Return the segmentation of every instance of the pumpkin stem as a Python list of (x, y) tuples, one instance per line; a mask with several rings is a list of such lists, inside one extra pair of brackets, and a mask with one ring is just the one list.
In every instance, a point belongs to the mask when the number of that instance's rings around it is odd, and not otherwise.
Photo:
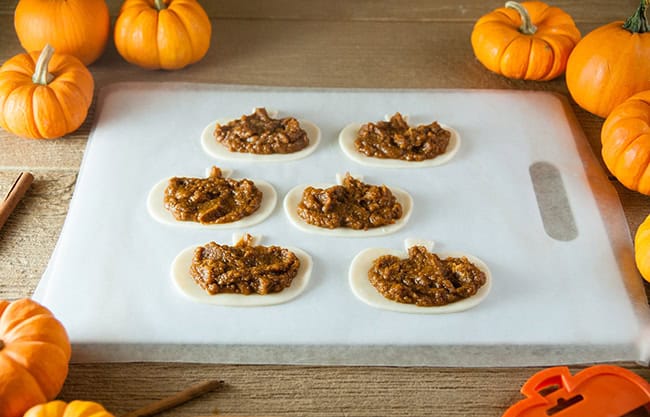
[(527, 11), (525, 7), (519, 3), (515, 1), (508, 1), (504, 4), (506, 8), (510, 8), (516, 10), (519, 14), (522, 20), (522, 24), (519, 29), (520, 32), (527, 35), (532, 35), (536, 33), (537, 27), (533, 24)]
[(4, 349), (5, 345), (3, 341), (0, 338), (0, 351)]
[(36, 64), (34, 73), (32, 77), (32, 81), (36, 84), (44, 85), (48, 85), (54, 78), (54, 76), (48, 72), (49, 63), (54, 53), (53, 47), (47, 44), (41, 52), (37, 61)]
[(163, 10), (167, 8), (167, 6), (164, 1), (165, 0), (154, 0), (154, 3), (157, 10), (159, 11)]
[(644, 33), (650, 31), (646, 14), (647, 2), (649, 0), (641, 0), (639, 6), (633, 15), (629, 17), (622, 27), (630, 32), (635, 33)]

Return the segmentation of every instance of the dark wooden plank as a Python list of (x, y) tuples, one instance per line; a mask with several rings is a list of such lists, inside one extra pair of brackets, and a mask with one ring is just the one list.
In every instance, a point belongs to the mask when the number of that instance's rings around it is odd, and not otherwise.
[[(76, 171), (40, 171), (31, 169), (35, 177), (32, 185), (0, 231), (0, 299), (15, 299), (30, 296), (38, 283), (53, 250), (63, 224), (76, 179)], [(0, 200), (4, 196), (20, 171), (2, 170), (0, 174)]]
[[(329, 417), (333, 416), (360, 417), (465, 416), (497, 417), (502, 415), (509, 406), (522, 399), (519, 389), (526, 380), (540, 369), (391, 368), (267, 366), (237, 366), (186, 364), (97, 364), (73, 365), (61, 397), (67, 400), (82, 398), (100, 401), (115, 415), (121, 415), (205, 379), (223, 379), (227, 384), (225, 388), (162, 414), (161, 417), (223, 415), (254, 416), (308, 416)], [(650, 371), (646, 368), (630, 367), (644, 378), (650, 378)], [(571, 369), (574, 374), (584, 368), (576, 367)]]
[[(503, 5), (505, 1), (489, 1), (475, 0), (460, 2), (437, 0), (394, 0), (388, 1), (366, 0), (334, 0), (330, 1), (310, 0), (301, 1), (289, 0), (276, 0), (272, 1), (258, 0), (204, 0), (200, 2), (210, 17), (224, 19), (262, 19), (285, 20), (352, 21), (374, 20), (379, 21), (420, 21), (424, 22), (449, 21), (473, 22), (484, 14)], [(633, 13), (638, 4), (638, 0), (627, 0), (615, 2), (603, 0), (590, 1), (587, 7), (583, 2), (567, 0), (559, 0), (549, 3), (565, 10), (578, 22), (604, 22), (614, 19), (623, 20)], [(0, 5), (0, 14), (13, 15), (18, 0), (5, 0)], [(121, 0), (107, 0), (111, 16), (118, 16)]]
[(650, 197), (628, 189), (626, 188), (617, 181), (612, 181), (619, 195), (622, 205), (625, 209), (625, 213), (627, 218), (631, 233), (634, 234), (639, 226), (650, 213)]

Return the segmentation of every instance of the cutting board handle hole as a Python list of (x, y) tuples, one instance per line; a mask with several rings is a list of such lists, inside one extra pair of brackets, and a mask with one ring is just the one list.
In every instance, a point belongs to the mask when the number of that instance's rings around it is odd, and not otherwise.
[(539, 161), (530, 165), (529, 172), (531, 179), (542, 221), (546, 234), (553, 239), (561, 241), (570, 241), (574, 239), (578, 236), (578, 231), (562, 179), (561, 174), (557, 167), (550, 163), (545, 161)]

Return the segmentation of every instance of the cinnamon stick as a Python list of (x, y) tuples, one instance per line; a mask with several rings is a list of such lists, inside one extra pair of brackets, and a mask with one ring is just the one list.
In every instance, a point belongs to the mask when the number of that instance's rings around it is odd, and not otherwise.
[(28, 172), (21, 172), (5, 197), (0, 203), (0, 230), (10, 215), (14, 210), (30, 186), (33, 181), (33, 175)]
[(182, 404), (209, 392), (213, 391), (223, 386), (223, 381), (213, 380), (212, 381), (208, 381), (192, 386), (180, 392), (155, 402), (123, 416), (124, 417), (144, 417), (151, 416)]

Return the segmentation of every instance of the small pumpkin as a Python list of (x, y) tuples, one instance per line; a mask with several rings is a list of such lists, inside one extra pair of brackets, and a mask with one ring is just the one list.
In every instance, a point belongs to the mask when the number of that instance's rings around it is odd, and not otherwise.
[(531, 80), (550, 80), (559, 76), (565, 71), (567, 60), (572, 50), (580, 39), (581, 35), (571, 16), (559, 8), (537, 1), (518, 3), (514, 1), (507, 1), (504, 8), (499, 8), (483, 16), (476, 22), (471, 35), (471, 43), (477, 59), (488, 69), (509, 78)]
[(114, 41), (119, 54), (128, 62), (147, 69), (159, 69), (172, 70), (179, 69), (196, 62), (203, 58), (209, 49), (211, 36), (211, 23), (206, 13), (196, 0), (125, 0), (122, 6), (115, 24)]
[(646, 281), (650, 282), (650, 214), (639, 226), (635, 234), (634, 242), (635, 250), (635, 261), (638, 269), (642, 276)]
[(650, 91), (644, 91), (630, 98), (615, 108), (606, 119), (601, 130), (602, 157), (608, 169), (626, 188), (650, 195)]
[(50, 311), (36, 302), (29, 299), (23, 299), (12, 302), (0, 299), (0, 417), (21, 417), (30, 407), (54, 399), (61, 389), (67, 375), (71, 351), (70, 343), (65, 329)]
[(95, 402), (75, 400), (69, 403), (66, 403), (62, 401), (53, 401), (35, 406), (28, 410), (23, 417), (91, 417), (114, 417), (112, 414), (105, 410), (103, 406)]
[(80, 59), (85, 65), (89, 65), (100, 57), (104, 51), (110, 34), (110, 21), (108, 8), (104, 0), (19, 0), (14, 16), (14, 26), (20, 42), (26, 51), (42, 50), (46, 44), (52, 45), (58, 53), (73, 55)]
[(567, 64), (566, 81), (569, 92), (578, 105), (588, 111), (601, 117), (607, 117), (616, 106), (636, 93), (650, 89), (650, 37), (648, 21), (646, 17), (647, 0), (641, 0), (636, 12), (625, 22), (617, 21), (598, 28), (586, 35), (574, 49)]
[(92, 76), (82, 62), (70, 55), (55, 54), (53, 49), (48, 45), (40, 52), (25, 53), (12, 57), (0, 67), (0, 126), (6, 130), (20, 136), (37, 139), (50, 139), (60, 137), (77, 129), (85, 119), (93, 98), (94, 84)]

